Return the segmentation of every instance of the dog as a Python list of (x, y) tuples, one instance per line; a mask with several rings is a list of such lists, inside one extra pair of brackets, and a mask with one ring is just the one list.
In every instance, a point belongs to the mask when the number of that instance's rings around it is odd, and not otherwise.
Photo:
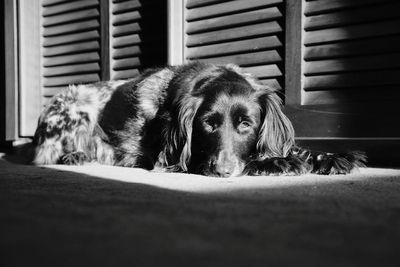
[(233, 64), (217, 65), (196, 62), (180, 66), (172, 66), (147, 70), (135, 78), (123, 81), (113, 81), (82, 85), (72, 85), (65, 91), (55, 96), (42, 113), (33, 139), (35, 164), (81, 164), (85, 162), (95, 161), (103, 164), (199, 174), (220, 177), (229, 177), (243, 175), (270, 175), (314, 173), (323, 174), (343, 174), (366, 165), (366, 156), (360, 152), (353, 152), (337, 154), (310, 151), (296, 146), (294, 139), (294, 130), (291, 123), (281, 110), (281, 100), (275, 90), (263, 84), (250, 74)]

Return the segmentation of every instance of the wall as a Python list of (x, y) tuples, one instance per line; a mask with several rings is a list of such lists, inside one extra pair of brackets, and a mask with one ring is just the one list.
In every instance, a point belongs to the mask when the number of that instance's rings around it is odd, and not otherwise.
[(5, 55), (4, 40), (5, 42), (4, 35), (4, 1), (1, 1), (0, 6), (0, 148), (4, 147), (5, 143), (4, 141), (5, 139)]

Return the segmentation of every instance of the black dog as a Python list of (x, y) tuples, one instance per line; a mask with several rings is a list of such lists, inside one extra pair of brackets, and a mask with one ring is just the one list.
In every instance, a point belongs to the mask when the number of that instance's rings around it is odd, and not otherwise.
[(247, 174), (252, 175), (279, 174), (296, 174), (311, 172), (324, 174), (347, 173), (358, 166), (364, 166), (366, 156), (356, 152), (345, 154), (313, 153), (295, 146), (293, 126), (280, 109), (280, 99), (274, 91), (235, 65), (220, 66), (208, 64), (194, 63), (186, 65), (149, 70), (138, 77), (127, 81), (117, 81), (75, 86), (56, 96), (40, 117), (34, 139), (35, 151), (34, 164), (80, 164), (85, 161), (96, 161), (105, 164), (152, 169), (156, 167), (166, 170), (225, 177)]

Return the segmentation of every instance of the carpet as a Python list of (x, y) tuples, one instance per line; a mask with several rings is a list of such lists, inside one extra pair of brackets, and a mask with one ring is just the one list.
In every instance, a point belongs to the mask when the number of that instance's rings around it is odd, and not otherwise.
[(321, 176), (317, 175), (220, 178), (183, 174), (149, 172), (144, 170), (90, 164), (83, 166), (55, 166), (38, 167), (13, 163), (2, 158), (0, 162), (0, 266), (272, 266), (400, 266), (400, 170), (390, 169), (364, 168), (350, 175)]

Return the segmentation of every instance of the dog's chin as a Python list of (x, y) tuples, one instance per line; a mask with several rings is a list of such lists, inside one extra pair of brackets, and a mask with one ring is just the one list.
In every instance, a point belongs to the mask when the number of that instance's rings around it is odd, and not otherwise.
[(208, 162), (206, 163), (199, 164), (197, 170), (193, 172), (193, 173), (211, 177), (222, 178), (228, 178), (242, 176), (244, 170), (245, 164), (241, 162), (240, 163), (235, 165), (235, 167), (232, 172), (228, 175), (222, 175), (217, 172), (214, 165)]
[(239, 166), (235, 167), (235, 168), (231, 175), (226, 178), (233, 177), (237, 177), (243, 175), (244, 167), (244, 163), (243, 166)]

